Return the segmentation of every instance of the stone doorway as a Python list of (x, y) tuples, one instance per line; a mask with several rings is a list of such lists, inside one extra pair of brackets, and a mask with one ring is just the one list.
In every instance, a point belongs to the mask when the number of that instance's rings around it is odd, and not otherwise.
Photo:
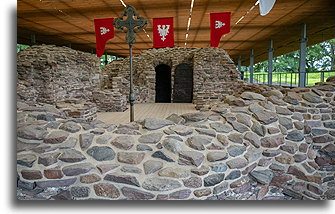
[(163, 64), (159, 64), (161, 65), (156, 66), (155, 70), (156, 74), (155, 81), (156, 85), (155, 86), (155, 93), (156, 91), (155, 102), (158, 103), (171, 103), (171, 68), (170, 66)]
[(193, 97), (193, 71), (192, 67), (188, 64), (184, 63), (180, 63), (176, 68), (175, 74), (174, 77), (174, 85), (173, 102), (176, 103), (192, 103)]

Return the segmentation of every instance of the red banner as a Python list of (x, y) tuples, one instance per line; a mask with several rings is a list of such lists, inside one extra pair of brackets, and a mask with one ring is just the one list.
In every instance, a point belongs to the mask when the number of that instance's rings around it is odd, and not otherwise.
[(95, 28), (96, 38), (96, 51), (97, 57), (101, 57), (103, 55), (106, 43), (108, 40), (114, 38), (114, 28), (113, 23), (114, 19), (112, 18), (106, 18), (104, 19), (94, 19)]
[(229, 12), (223, 12), (221, 13), (210, 13), (210, 31), (211, 47), (218, 47), (222, 35), (226, 34), (230, 32), (230, 17), (231, 13)]
[(153, 47), (155, 48), (170, 47), (174, 47), (174, 32), (173, 23), (173, 19), (172, 17), (170, 18), (154, 18), (153, 21)]

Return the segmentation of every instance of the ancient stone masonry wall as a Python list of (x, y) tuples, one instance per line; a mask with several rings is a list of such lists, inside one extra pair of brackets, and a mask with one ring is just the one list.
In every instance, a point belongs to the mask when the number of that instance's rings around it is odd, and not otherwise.
[[(222, 101), (226, 95), (231, 94), (238, 86), (237, 82), (240, 76), (233, 62), (228, 55), (223, 49), (215, 48), (182, 48), (176, 47), (172, 48), (151, 49), (134, 56), (133, 62), (134, 66), (134, 83), (138, 92), (137, 102), (141, 103), (146, 102), (155, 102), (155, 67), (161, 64), (165, 64), (171, 67), (172, 84), (172, 95), (174, 91), (173, 85), (176, 67), (181, 63), (185, 63), (189, 65), (193, 68), (193, 101), (196, 105), (196, 109), (201, 109), (204, 105), (216, 102)], [(104, 87), (109, 88), (113, 88), (112, 77), (122, 77), (124, 85), (121, 89), (121, 93), (128, 96), (129, 92), (129, 58), (125, 58), (127, 59), (114, 61), (105, 67), (102, 71), (104, 78)]]
[(78, 51), (65, 47), (59, 47), (51, 45), (36, 45), (19, 52), (17, 55), (17, 74), (18, 79), (17, 86), (17, 90), (18, 100), (28, 103), (42, 103), (55, 104), (63, 101), (69, 103), (74, 99), (78, 102), (80, 100), (90, 106), (89, 101), (95, 103), (99, 111), (124, 111), (126, 108), (125, 97), (116, 90), (114, 94), (108, 90), (101, 90), (99, 63), (99, 59), (91, 54)]
[(317, 200), (335, 199), (335, 83), (328, 82), (309, 88), (299, 88), (291, 90), (282, 88), (276, 89), (259, 86), (246, 85), (244, 89), (248, 87), (255, 92), (244, 91), (233, 96), (227, 96), (225, 101), (212, 106), (210, 111), (178, 115), (174, 114), (165, 119), (149, 118), (144, 120), (116, 126), (98, 121), (87, 122), (68, 119), (50, 105), (34, 106), (19, 103), (18, 108), (17, 175), (17, 197), (22, 200), (36, 199), (51, 200), (86, 200), (91, 199), (114, 200), (126, 199), (135, 200), (276, 200), (308, 199)]

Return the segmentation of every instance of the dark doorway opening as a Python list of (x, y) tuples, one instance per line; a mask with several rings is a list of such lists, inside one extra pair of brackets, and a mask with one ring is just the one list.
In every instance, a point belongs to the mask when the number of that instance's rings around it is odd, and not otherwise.
[(155, 102), (158, 103), (170, 103), (171, 101), (171, 70), (170, 66), (163, 64), (156, 66), (155, 70), (156, 74), (155, 81), (156, 81), (155, 92), (156, 90)]
[(191, 103), (193, 99), (193, 70), (191, 66), (185, 63), (180, 63), (176, 68), (176, 69), (174, 77), (174, 85), (173, 102), (176, 103)]

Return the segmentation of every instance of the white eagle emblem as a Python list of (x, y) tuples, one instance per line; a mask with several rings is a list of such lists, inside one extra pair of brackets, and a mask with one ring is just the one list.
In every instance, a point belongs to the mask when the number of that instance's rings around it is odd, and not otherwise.
[(100, 31), (101, 35), (103, 35), (109, 32), (110, 30), (104, 27), (100, 27)]
[(222, 23), (221, 21), (215, 21), (215, 29), (220, 28), (226, 25), (224, 24), (226, 23)]
[(161, 40), (164, 41), (165, 41), (166, 38), (164, 38), (168, 35), (169, 31), (170, 25), (158, 25), (157, 28), (158, 26), (158, 30), (160, 37), (161, 35)]

